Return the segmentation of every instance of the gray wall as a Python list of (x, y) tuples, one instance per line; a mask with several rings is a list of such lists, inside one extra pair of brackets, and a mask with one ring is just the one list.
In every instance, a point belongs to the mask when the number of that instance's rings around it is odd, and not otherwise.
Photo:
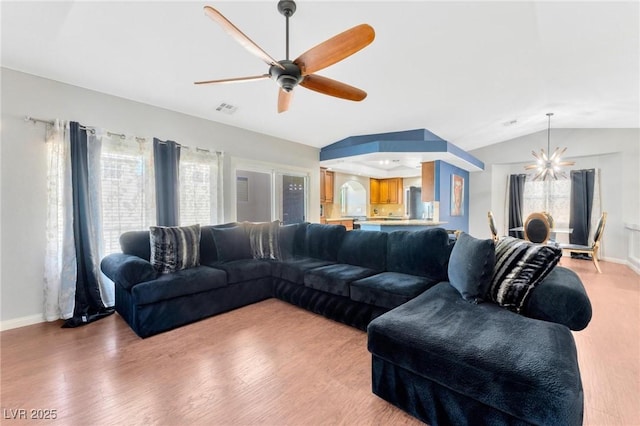
[[(601, 172), (601, 194), (603, 211), (608, 211), (608, 218), (602, 245), (602, 254), (605, 259), (625, 263), (629, 261), (629, 230), (624, 228), (625, 223), (640, 224), (640, 129), (551, 129), (551, 150), (557, 147), (568, 147), (563, 158), (577, 162), (571, 169), (599, 168)], [(470, 152), (485, 163), (485, 172), (470, 173), (470, 234), (480, 237), (490, 237), (487, 219), (487, 211), (493, 210), (499, 231), (505, 232), (508, 220), (505, 216), (506, 177), (512, 173), (524, 173), (524, 165), (533, 163), (532, 149), (537, 152), (547, 144), (546, 130), (475, 150)]]
[[(0, 230), (1, 239), (0, 254), (1, 320), (4, 327), (41, 320), (43, 299), (42, 292), (46, 213), (46, 150), (44, 141), (45, 125), (23, 122), (24, 115), (50, 120), (56, 118), (77, 121), (82, 124), (102, 127), (111, 131), (139, 136), (173, 140), (188, 146), (221, 151), (225, 152), (224, 199), (225, 221), (234, 220), (230, 213), (235, 198), (228, 189), (233, 175), (229, 165), (232, 158), (255, 160), (306, 169), (310, 173), (309, 192), (310, 200), (319, 200), (319, 149), (292, 142), (151, 106), (3, 68), (0, 68), (2, 88), (0, 201), (1, 209)], [(319, 221), (319, 202), (310, 204), (309, 220)]]

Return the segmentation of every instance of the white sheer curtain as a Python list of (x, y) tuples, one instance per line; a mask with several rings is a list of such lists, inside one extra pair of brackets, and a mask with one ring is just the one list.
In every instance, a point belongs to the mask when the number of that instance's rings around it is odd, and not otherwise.
[[(96, 169), (96, 181), (100, 183), (92, 187), (100, 192), (98, 197), (100, 208), (100, 223), (95, 226), (101, 230), (99, 249), (99, 258), (115, 252), (120, 252), (119, 238), (124, 232), (145, 230), (155, 223), (155, 198), (153, 168), (153, 151), (148, 138), (139, 138), (122, 135), (116, 135), (97, 129), (94, 137), (89, 137), (90, 155), (92, 146), (101, 146)], [(113, 306), (115, 302), (114, 283), (101, 273), (101, 296), (106, 306)]]
[(180, 154), (179, 177), (180, 211), (180, 225), (187, 225), (196, 224), (207, 225), (221, 223), (223, 218), (222, 163), (222, 154), (217, 152), (211, 152), (195, 148), (191, 148), (182, 146)]
[(156, 223), (154, 170), (153, 163), (153, 151), (151, 142), (152, 138), (139, 138), (108, 133), (101, 133), (102, 150), (101, 155), (102, 215), (103, 242), (101, 255), (106, 255), (120, 251), (119, 237), (125, 232), (145, 230)]
[(47, 210), (46, 241), (44, 275), (44, 316), (46, 321), (72, 318), (74, 309), (77, 267), (73, 228), (69, 126), (66, 121), (56, 120), (53, 125), (48, 128), (46, 141), (48, 166), (47, 175)]
[[(554, 226), (560, 228), (568, 228), (570, 221), (571, 195), (571, 178), (566, 179), (539, 181), (527, 180), (525, 184), (523, 208), (523, 218), (526, 218), (530, 213), (546, 211), (550, 213), (554, 220)], [(590, 224), (590, 236), (589, 241), (593, 241), (593, 235), (602, 211), (600, 189), (600, 173), (599, 169), (595, 169), (594, 189), (592, 210)], [(557, 237), (560, 242), (569, 242), (568, 238), (568, 234), (558, 234)]]
[(523, 210), (523, 218), (534, 212), (546, 212), (550, 213), (554, 220), (554, 226), (559, 227), (569, 227), (570, 211), (571, 179), (567, 179), (536, 181), (527, 179), (525, 183)]

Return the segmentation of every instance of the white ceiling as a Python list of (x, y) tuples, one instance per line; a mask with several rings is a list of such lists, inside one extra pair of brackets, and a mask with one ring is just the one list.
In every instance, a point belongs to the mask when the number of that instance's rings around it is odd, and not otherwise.
[[(194, 86), (193, 81), (264, 74), (269, 67), (246, 51), (203, 14), (203, 5), (212, 5), (276, 59), (284, 59), (284, 19), (277, 11), (276, 2), (213, 1), (209, 2), (2, 2), (2, 66), (168, 109), (322, 148), (347, 136), (425, 128), (466, 150), (546, 129), (546, 112), (555, 112), (552, 127), (577, 128), (640, 127), (639, 93), (640, 89), (639, 2), (427, 2), (299, 1), (297, 13), (291, 18), (291, 54), (293, 58), (326, 39), (359, 23), (369, 23), (376, 30), (376, 39), (370, 46), (319, 74), (362, 88), (369, 94), (360, 104), (330, 97), (297, 87), (289, 113), (276, 114), (277, 84), (271, 80), (220, 86)], [(232, 116), (214, 110), (223, 101), (239, 107)]]

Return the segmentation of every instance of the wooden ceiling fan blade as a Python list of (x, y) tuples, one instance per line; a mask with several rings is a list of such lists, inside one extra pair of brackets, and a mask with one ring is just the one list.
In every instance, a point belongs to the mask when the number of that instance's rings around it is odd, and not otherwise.
[(341, 82), (314, 74), (312, 75), (307, 75), (300, 84), (302, 86), (308, 89), (331, 96), (354, 101), (361, 101), (366, 98), (367, 94), (365, 91)]
[(281, 88), (279, 89), (278, 102), (278, 113), (280, 113), (288, 111), (292, 99), (293, 93), (292, 91), (287, 92)]
[(204, 9), (205, 14), (211, 19), (219, 24), (223, 30), (250, 52), (262, 60), (269, 65), (273, 66), (274, 65), (284, 69), (284, 67), (268, 54), (247, 36), (217, 10), (210, 6), (205, 6)]
[(199, 81), (193, 83), (197, 85), (204, 84), (220, 84), (229, 83), (244, 82), (261, 80), (270, 78), (269, 74), (262, 74), (264, 75), (255, 76), (243, 77), (224, 79), (213, 80)]
[(297, 58), (294, 63), (300, 67), (303, 76), (312, 74), (320, 70), (336, 63), (348, 57), (362, 49), (371, 43), (375, 37), (375, 33), (373, 28), (367, 24), (361, 24), (341, 33), (310, 49)]

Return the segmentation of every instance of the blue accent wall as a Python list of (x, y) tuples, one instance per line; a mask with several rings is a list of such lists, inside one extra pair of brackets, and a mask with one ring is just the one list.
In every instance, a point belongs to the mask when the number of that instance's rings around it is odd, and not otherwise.
[[(435, 199), (440, 201), (440, 207), (439, 220), (448, 223), (443, 227), (447, 229), (461, 230), (468, 233), (469, 225), (469, 172), (457, 167), (443, 161), (435, 161), (435, 168), (436, 181), (435, 186)], [(463, 216), (451, 216), (451, 206), (452, 176), (453, 174), (463, 177), (464, 181), (463, 206)]]

